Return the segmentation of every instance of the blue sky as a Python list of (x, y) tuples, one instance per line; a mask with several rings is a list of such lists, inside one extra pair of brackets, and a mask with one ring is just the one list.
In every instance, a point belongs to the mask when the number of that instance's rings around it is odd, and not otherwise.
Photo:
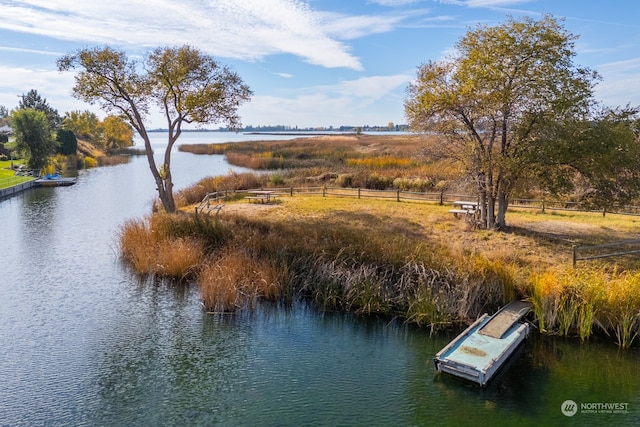
[[(566, 19), (564, 28), (579, 37), (576, 43), (576, 64), (597, 70), (603, 78), (596, 88), (596, 99), (609, 106), (640, 105), (640, 2), (630, 0), (247, 0), (0, 0), (0, 104), (12, 110), (18, 103), (18, 95), (35, 88), (59, 112), (88, 109), (103, 117), (101, 111), (70, 96), (73, 74), (57, 72), (55, 62), (58, 57), (81, 48), (107, 44), (122, 49), (137, 58), (156, 46), (179, 46), (188, 42), (237, 71), (254, 92), (251, 102), (240, 109), (243, 125), (335, 126), (346, 125), (360, 126), (406, 123), (403, 109), (405, 90), (421, 63), (445, 58), (468, 29), (480, 23), (491, 25), (505, 21), (508, 16), (540, 18), (544, 12)], [(151, 127), (167, 127), (160, 115), (153, 114)]]

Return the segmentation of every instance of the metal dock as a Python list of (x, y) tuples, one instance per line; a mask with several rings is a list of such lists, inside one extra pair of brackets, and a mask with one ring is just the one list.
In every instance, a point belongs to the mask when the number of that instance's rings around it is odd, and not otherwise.
[(524, 301), (514, 301), (504, 307), (492, 316), (484, 314), (451, 342), (435, 355), (434, 361), (436, 370), (466, 379), (477, 383), (481, 386), (485, 386), (529, 333), (529, 325), (520, 321), (531, 310), (531, 304)]

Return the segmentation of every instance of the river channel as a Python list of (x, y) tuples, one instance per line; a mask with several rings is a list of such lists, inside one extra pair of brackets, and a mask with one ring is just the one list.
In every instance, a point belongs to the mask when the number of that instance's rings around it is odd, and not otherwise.
[[(265, 304), (252, 313), (221, 316), (207, 315), (201, 306), (196, 287), (138, 280), (123, 269), (117, 259), (117, 233), (126, 220), (148, 214), (155, 191), (145, 157), (132, 157), (128, 164), (80, 171), (76, 186), (32, 189), (0, 202), (0, 426), (70, 425), (113, 426), (294, 426), (313, 425), (342, 426), (519, 425), (640, 425), (640, 349), (621, 351), (610, 341), (581, 343), (578, 339), (543, 338), (534, 332), (506, 368), (484, 389), (435, 373), (431, 358), (454, 336), (454, 332), (431, 336), (428, 330), (385, 319), (365, 318), (346, 314), (322, 313), (300, 301), (289, 307)], [(177, 189), (191, 184), (203, 176), (225, 174), (233, 168), (220, 156), (203, 156), (174, 152), (173, 172)], [(264, 137), (215, 133), (186, 133), (180, 143), (228, 141)], [(564, 401), (576, 402), (574, 414), (563, 415)], [(153, 134), (158, 154), (162, 151), (163, 134)]]

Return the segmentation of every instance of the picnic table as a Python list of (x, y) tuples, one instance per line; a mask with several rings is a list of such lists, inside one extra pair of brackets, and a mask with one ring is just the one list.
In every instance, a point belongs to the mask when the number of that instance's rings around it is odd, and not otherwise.
[(449, 212), (454, 214), (454, 217), (458, 218), (458, 215), (463, 215), (475, 217), (476, 211), (477, 213), (478, 204), (477, 202), (469, 201), (453, 201), (454, 209), (449, 210)]
[(250, 202), (269, 203), (277, 196), (274, 191), (268, 190), (251, 190), (247, 191), (250, 195), (244, 198), (250, 201)]

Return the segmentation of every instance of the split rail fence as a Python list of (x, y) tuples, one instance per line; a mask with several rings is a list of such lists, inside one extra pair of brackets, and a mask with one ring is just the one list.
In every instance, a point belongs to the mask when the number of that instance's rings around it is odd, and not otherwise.
[[(372, 198), (400, 201), (420, 201), (436, 203), (441, 205), (450, 204), (457, 200), (476, 200), (477, 196), (471, 195), (440, 192), (415, 192), (400, 190), (380, 190), (356, 188), (328, 187), (307, 187), (267, 188), (276, 194), (292, 196), (299, 194), (339, 197)], [(600, 213), (604, 216), (608, 213), (612, 214), (631, 215), (640, 216), (640, 206), (626, 206), (617, 210), (613, 211), (586, 209), (578, 202), (556, 200), (532, 199), (514, 199), (509, 200), (509, 209), (519, 209), (538, 210), (544, 213), (548, 211), (568, 211)]]
[[(398, 202), (405, 201), (418, 201), (436, 203), (440, 205), (451, 204), (458, 200), (475, 200), (476, 196), (439, 192), (414, 192), (399, 190), (378, 190), (357, 188), (323, 187), (306, 187), (268, 188), (276, 195), (284, 196), (307, 195), (318, 195), (324, 197), (337, 197), (370, 198), (394, 200)], [(604, 216), (608, 213), (615, 214), (640, 216), (640, 206), (627, 206), (615, 211), (597, 211), (586, 209), (582, 209), (580, 203), (568, 201), (550, 201), (542, 199), (511, 199), (509, 203), (509, 209), (519, 209), (538, 210), (544, 213), (548, 211), (562, 211), (593, 212), (600, 213)], [(640, 253), (640, 240), (629, 240), (614, 243), (590, 246), (573, 246), (573, 265), (576, 266), (577, 261), (589, 260)], [(217, 191), (206, 196), (199, 208), (203, 209), (205, 204), (209, 206), (213, 200), (216, 206), (223, 206), (219, 203), (228, 195)]]

